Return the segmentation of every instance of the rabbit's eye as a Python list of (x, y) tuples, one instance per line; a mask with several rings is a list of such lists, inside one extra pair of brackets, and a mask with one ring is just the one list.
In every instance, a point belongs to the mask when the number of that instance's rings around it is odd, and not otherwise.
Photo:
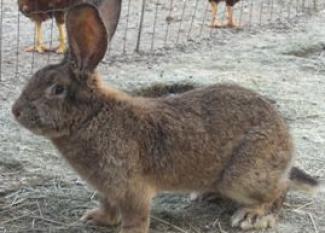
[(53, 89), (53, 94), (56, 95), (60, 95), (64, 93), (65, 89), (63, 85), (55, 85)]
[(50, 98), (64, 98), (66, 94), (66, 90), (67, 91), (65, 86), (60, 84), (54, 84), (48, 88), (46, 92), (47, 97)]

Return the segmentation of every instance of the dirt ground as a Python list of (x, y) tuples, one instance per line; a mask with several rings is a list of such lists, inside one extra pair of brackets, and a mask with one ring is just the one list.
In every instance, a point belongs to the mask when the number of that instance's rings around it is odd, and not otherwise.
[[(260, 92), (274, 100), (288, 122), (295, 140), (297, 159), (296, 164), (320, 179), (325, 179), (325, 17), (325, 10), (318, 13), (293, 19), (288, 22), (241, 30), (221, 29), (214, 31), (212, 37), (199, 43), (192, 43), (173, 49), (162, 49), (153, 55), (129, 55), (109, 57), (101, 64), (100, 71), (108, 84), (128, 90), (150, 85), (159, 82), (193, 82), (200, 85), (224, 82), (237, 83)], [(32, 40), (27, 35), (31, 27), (28, 20), (21, 18), (21, 37), (18, 60), (19, 64), (18, 71), (15, 50), (17, 21), (14, 9), (15, 3), (7, 4), (4, 28), (6, 32), (2, 71), (2, 82), (0, 82), (0, 233), (58, 232), (71, 233), (116, 232), (118, 228), (107, 228), (85, 225), (78, 220), (85, 210), (97, 206), (97, 196), (73, 171), (47, 140), (33, 135), (21, 127), (14, 121), (10, 111), (11, 106), (32, 71), (48, 62), (53, 62), (61, 57), (54, 55), (32, 55), (21, 52), (22, 47), (28, 45)], [(218, 202), (191, 203), (187, 194), (173, 194), (165, 193), (154, 199), (152, 210), (151, 232), (156, 233), (168, 232), (173, 233), (189, 232), (194, 233), (231, 232), (236, 233), (241, 231), (230, 228), (229, 218), (236, 207), (232, 203)], [(287, 199), (276, 228), (260, 232), (277, 233), (325, 233), (325, 193), (320, 193), (313, 197), (300, 193), (291, 192)]]

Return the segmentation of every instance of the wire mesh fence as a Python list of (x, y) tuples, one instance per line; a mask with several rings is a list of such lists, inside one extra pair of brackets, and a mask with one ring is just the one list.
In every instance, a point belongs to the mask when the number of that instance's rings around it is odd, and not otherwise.
[[(173, 47), (193, 41), (197, 42), (201, 40), (210, 38), (221, 33), (231, 33), (237, 31), (232, 29), (219, 29), (211, 27), (211, 7), (209, 1), (205, 0), (123, 0), (121, 16), (117, 30), (108, 52), (108, 56), (117, 56), (137, 52), (152, 53), (160, 49)], [(35, 44), (36, 33), (34, 24), (20, 13), (17, 6), (17, 2), (10, 0), (0, 0), (0, 78), (16, 76), (20, 73), (29, 73), (44, 65), (62, 57), (53, 53), (39, 54), (35, 52), (29, 53), (24, 51), (25, 47)], [(241, 0), (234, 7), (234, 15), (239, 28), (244, 30), (249, 28), (289, 22), (298, 17), (315, 13), (320, 10), (325, 8), (325, 1), (321, 0)], [(54, 20), (50, 19), (44, 26), (44, 39), (49, 48), (57, 43), (58, 34)], [(224, 22), (227, 16), (225, 4), (221, 2), (217, 18)]]

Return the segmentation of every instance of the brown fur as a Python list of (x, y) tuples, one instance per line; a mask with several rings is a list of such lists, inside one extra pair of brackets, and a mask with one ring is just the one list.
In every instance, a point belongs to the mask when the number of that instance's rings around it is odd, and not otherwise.
[[(155, 98), (133, 97), (103, 84), (99, 75), (95, 73), (95, 68), (103, 57), (107, 46), (107, 33), (97, 10), (91, 6), (86, 4), (72, 8), (67, 17), (68, 32), (71, 51), (67, 59), (60, 64), (46, 67), (36, 73), (27, 85), (13, 107), (13, 112), (18, 122), (33, 132), (48, 137), (76, 171), (90, 184), (103, 195), (102, 207), (87, 213), (82, 219), (101, 224), (116, 224), (121, 217), (123, 233), (147, 233), (149, 228), (150, 201), (159, 191), (200, 192), (216, 192), (239, 203), (244, 207), (232, 218), (232, 224), (245, 229), (270, 227), (274, 221), (273, 215), (280, 207), (290, 182), (288, 174), (291, 168), (293, 147), (288, 128), (282, 117), (269, 101), (257, 93), (235, 85), (214, 85), (207, 87), (194, 89), (177, 95)], [(87, 43), (90, 37), (97, 46)], [(94, 26), (94, 30), (90, 30), (86, 25)]]
[(71, 3), (75, 2), (75, 0), (18, 0), (18, 6), (20, 11), (27, 17), (34, 21), (42, 22), (50, 18), (54, 17), (58, 23), (63, 24), (64, 22), (64, 10), (71, 5)]
[(167, 84), (161, 83), (157, 83), (151, 86), (138, 89), (130, 91), (130, 95), (134, 96), (151, 97), (160, 97), (165, 96), (178, 94), (186, 92), (190, 90), (192, 90), (198, 87), (190, 83), (179, 83)]

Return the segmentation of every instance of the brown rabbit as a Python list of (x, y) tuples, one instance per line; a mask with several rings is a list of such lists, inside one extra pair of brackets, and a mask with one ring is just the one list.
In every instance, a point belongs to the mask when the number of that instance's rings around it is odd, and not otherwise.
[(107, 46), (107, 32), (96, 8), (87, 4), (82, 4), (71, 9), (67, 16), (67, 29), (69, 40), (70, 53), (62, 63), (45, 67), (37, 72), (29, 82), (14, 105), (12, 110), (17, 121), (34, 133), (49, 138), (76, 171), (96, 189), (100, 192), (103, 198), (101, 207), (86, 213), (83, 219), (94, 223), (112, 225), (122, 221), (122, 233), (145, 233), (149, 230), (150, 200), (160, 191), (193, 192), (215, 192), (238, 203), (242, 207), (232, 216), (231, 225), (245, 229), (273, 227), (279, 209), (288, 190), (292, 185), (311, 190), (318, 186), (318, 182), (297, 168), (292, 167), (293, 157), (293, 144), (286, 124), (281, 116), (267, 100), (254, 92), (235, 85), (215, 85), (203, 88), (198, 88), (176, 95), (157, 98), (133, 97), (103, 84), (95, 69), (104, 56)]

